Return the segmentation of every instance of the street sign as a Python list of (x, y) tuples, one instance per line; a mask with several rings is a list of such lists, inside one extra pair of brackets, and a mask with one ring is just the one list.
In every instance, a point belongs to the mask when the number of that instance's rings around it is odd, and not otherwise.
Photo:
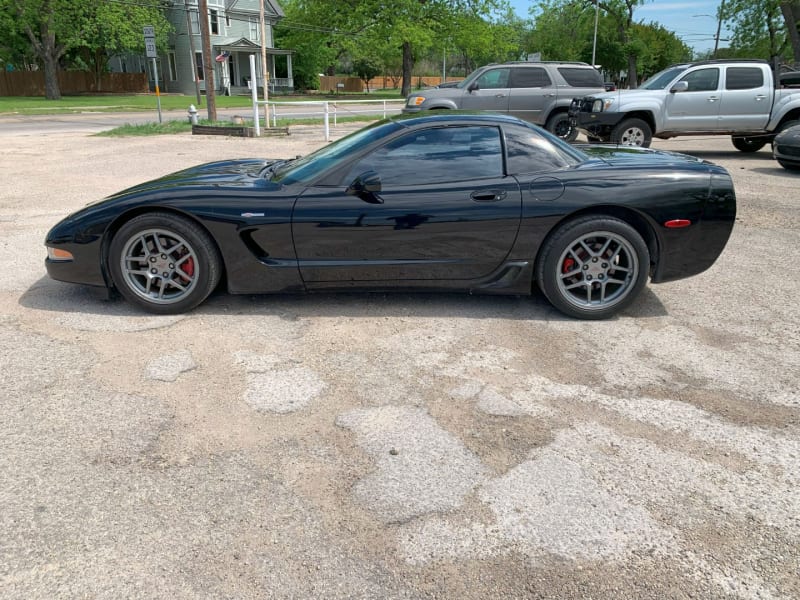
[(155, 40), (155, 32), (153, 26), (144, 26), (143, 28), (146, 57), (154, 59), (158, 57), (156, 45)]

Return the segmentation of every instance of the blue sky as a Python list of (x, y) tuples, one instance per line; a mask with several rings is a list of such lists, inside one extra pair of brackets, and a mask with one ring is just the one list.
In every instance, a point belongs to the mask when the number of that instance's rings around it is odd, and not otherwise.
[[(649, 0), (635, 9), (634, 16), (635, 21), (656, 22), (672, 31), (688, 45), (698, 51), (713, 49), (717, 23), (715, 16), (720, 0)], [(509, 0), (518, 15), (524, 18), (530, 18), (529, 8), (538, 6), (538, 0)], [(724, 26), (720, 38), (726, 39)], [(720, 47), (727, 46), (726, 42), (722, 41)]]

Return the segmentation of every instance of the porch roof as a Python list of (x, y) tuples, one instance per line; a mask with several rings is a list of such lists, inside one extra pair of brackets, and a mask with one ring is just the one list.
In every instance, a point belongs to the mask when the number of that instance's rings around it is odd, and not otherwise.
[[(238, 52), (259, 53), (261, 48), (260, 45), (244, 37), (239, 38), (232, 38), (222, 39), (214, 43), (213, 46), (221, 51)], [(273, 48), (266, 48), (266, 53), (270, 55), (290, 55), (294, 53), (294, 50), (289, 50)]]

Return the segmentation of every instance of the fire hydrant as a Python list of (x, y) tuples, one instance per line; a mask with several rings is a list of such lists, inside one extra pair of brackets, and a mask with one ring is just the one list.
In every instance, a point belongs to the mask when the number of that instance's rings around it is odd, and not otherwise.
[(195, 106), (193, 104), (188, 108), (189, 122), (193, 125), (197, 125), (198, 123), (198, 119), (197, 114), (198, 112)]

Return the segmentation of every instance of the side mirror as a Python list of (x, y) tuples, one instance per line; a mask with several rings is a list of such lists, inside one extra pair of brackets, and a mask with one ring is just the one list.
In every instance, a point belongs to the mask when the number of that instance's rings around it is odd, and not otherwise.
[(469, 92), (471, 92), (479, 90), (480, 88), (479, 84), (476, 82), (472, 82), (467, 88)]
[(358, 197), (365, 202), (373, 204), (383, 204), (383, 199), (378, 195), (381, 190), (381, 182), (380, 175), (376, 172), (372, 170), (363, 173), (355, 178), (347, 188), (346, 193)]
[(670, 93), (685, 92), (689, 90), (689, 85), (687, 81), (679, 81), (670, 89)]

